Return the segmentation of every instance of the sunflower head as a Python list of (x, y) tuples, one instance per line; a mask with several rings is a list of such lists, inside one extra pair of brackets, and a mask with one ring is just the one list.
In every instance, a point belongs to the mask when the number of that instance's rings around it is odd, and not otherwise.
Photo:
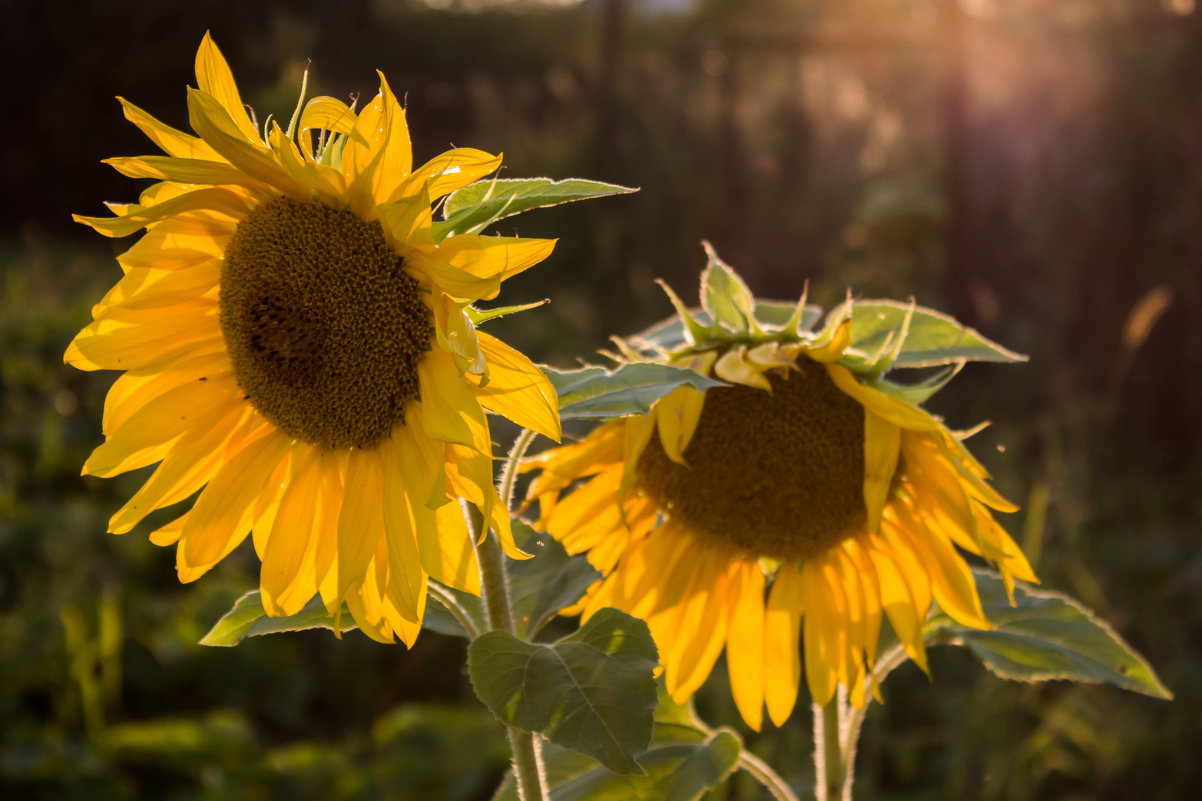
[[(65, 361), (84, 370), (124, 370), (107, 397), (103, 425), (106, 441), (89, 458), (84, 472), (104, 477), (158, 463), (151, 477), (110, 522), (111, 532), (126, 533), (153, 511), (195, 497), (179, 517), (150, 535), (158, 545), (176, 544), (179, 577), (188, 582), (205, 573), (251, 533), (261, 564), (263, 606), (273, 615), (295, 614), (316, 594), (337, 615), (346, 603), (360, 628), (376, 639), (414, 641), (423, 615), (428, 577), (469, 592), (480, 592), (474, 552), (457, 498), (476, 505), (516, 558), (509, 517), (493, 485), (488, 410), (553, 438), (560, 436), (556, 395), (530, 359), (475, 327), (487, 316), (472, 304), (496, 297), (504, 280), (538, 263), (552, 251), (553, 240), (484, 236), (476, 232), (501, 212), (486, 210), (472, 183), (498, 169), (502, 157), (469, 148), (456, 148), (415, 166), (406, 115), (381, 73), (379, 94), (358, 111), (331, 97), (301, 98), (287, 128), (252, 119), (224, 58), (207, 34), (196, 55), (196, 88), (188, 88), (189, 133), (170, 127), (122, 98), (125, 114), (163, 153), (107, 160), (124, 175), (154, 181), (133, 205), (109, 204), (113, 217), (75, 217), (110, 238), (145, 232), (118, 260), (125, 275), (93, 310), (95, 320), (70, 343)], [(478, 224), (470, 228), (433, 217), (438, 202)]]
[[(655, 402), (648, 414), (610, 419), (582, 440), (531, 457), (524, 467), (542, 470), (530, 484), (529, 497), (540, 501), (540, 523), (572, 553), (583, 553), (604, 575), (575, 609), (588, 615), (608, 605), (646, 618), (658, 643), (669, 691), (680, 701), (698, 688), (725, 649), (736, 703), (746, 721), (758, 729), (765, 704), (772, 720), (781, 724), (794, 706), (803, 669), (814, 701), (825, 705), (841, 682), (858, 705), (864, 701), (883, 616), (887, 618), (911, 657), (926, 669), (920, 626), (933, 600), (961, 623), (988, 628), (963, 551), (995, 563), (1011, 588), (1014, 579), (1036, 580), (1021, 552), (991, 514), (1016, 509), (989, 485), (987, 474), (955, 433), (919, 406), (971, 360), (1017, 361), (1021, 358), (949, 318), (914, 304), (849, 300), (825, 316), (805, 301), (786, 304), (756, 300), (736, 273), (707, 248), (710, 262), (702, 276), (702, 309), (690, 310), (665, 286), (677, 316), (627, 340), (618, 340), (621, 360), (669, 363), (726, 382), (705, 391), (681, 385)], [(886, 376), (895, 367), (937, 368), (925, 380), (905, 386)]]

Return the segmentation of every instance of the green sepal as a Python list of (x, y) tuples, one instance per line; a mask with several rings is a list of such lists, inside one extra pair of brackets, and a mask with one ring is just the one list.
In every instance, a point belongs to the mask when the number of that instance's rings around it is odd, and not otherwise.
[[(232, 647), (248, 637), (321, 628), (335, 630), (334, 619), (329, 616), (319, 596), (311, 599), (299, 613), (285, 617), (269, 617), (263, 607), (260, 591), (251, 591), (242, 596), (228, 612), (224, 614), (206, 635), (198, 643), (209, 646)], [(340, 634), (357, 628), (349, 611), (344, 607), (342, 611)]]
[[(853, 303), (850, 299), (828, 313), (828, 321), (846, 317), (849, 305), (852, 319), (850, 348), (842, 363), (854, 371), (862, 374), (876, 369), (879, 360), (896, 348), (890, 366), (912, 368), (937, 366), (962, 361), (988, 361), (1010, 363), (1027, 361), (1027, 357), (1003, 347), (945, 314), (915, 304), (884, 300), (858, 300)], [(896, 339), (903, 331), (907, 316), (911, 318), (900, 346)]]
[(487, 321), (536, 308), (549, 303), (549, 298), (531, 303), (486, 309), (478, 309), (470, 305), (466, 306), (462, 309), (474, 325), (479, 325)]
[(715, 334), (719, 334), (724, 326), (737, 336), (757, 336), (762, 335), (755, 317), (755, 300), (750, 290), (737, 273), (719, 257), (709, 242), (702, 242), (709, 261), (702, 274), (700, 296), (703, 309), (710, 315)]
[(512, 524), (514, 539), (520, 549), (533, 555), (531, 559), (507, 561), (507, 572), (513, 614), (518, 636), (524, 639), (533, 638), (541, 628), (561, 610), (570, 606), (580, 599), (591, 585), (602, 577), (583, 557), (571, 557), (559, 542), (545, 534), (535, 531), (522, 520), (514, 520)]
[[(763, 340), (796, 341), (807, 338), (809, 328), (822, 319), (823, 313), (820, 307), (803, 303), (755, 299), (755, 316), (761, 332), (759, 338)], [(628, 343), (641, 351), (649, 353), (676, 351), (694, 344), (706, 345), (723, 340), (712, 338), (713, 320), (703, 308), (686, 309), (697, 328), (688, 333), (696, 338), (698, 332), (702, 332), (703, 339), (699, 343), (686, 337), (686, 327), (682, 324), (680, 316), (674, 315), (659, 322), (638, 333), (627, 338)]]
[(450, 194), (442, 206), (444, 219), (433, 224), (433, 235), (436, 243), (449, 235), (479, 232), (495, 221), (533, 209), (549, 207), (581, 200), (635, 192), (639, 189), (583, 179), (567, 179), (555, 181), (548, 178), (510, 179), (493, 178), (477, 181)]
[(656, 693), (653, 675), (659, 656), (646, 623), (614, 609), (605, 608), (596, 613), (576, 632), (551, 644), (528, 643), (505, 631), (494, 630), (473, 640), (467, 653), (471, 680), (477, 696), (504, 724), (543, 734), (549, 741), (591, 756), (615, 773), (645, 775), (635, 756), (647, 748), (652, 734)]
[(332, 134), (330, 139), (326, 144), (321, 153), (319, 159), (319, 163), (329, 166), (336, 170), (341, 170), (342, 156), (345, 145), (348, 139), (348, 135), (344, 134)]
[(993, 571), (974, 568), (974, 578), (985, 616), (997, 628), (982, 630), (960, 625), (942, 612), (931, 616), (924, 625), (924, 639), (930, 644), (957, 644), (966, 646), (993, 672), (1003, 678), (1029, 682), (1053, 680), (1105, 683), (1160, 699), (1172, 699), (1172, 694), (1161, 682), (1149, 664), (1108, 625), (1078, 601), (1061, 593), (1019, 585), (1014, 590), (1014, 606), (1010, 605), (1002, 577)]
[(922, 405), (944, 387), (959, 373), (967, 362), (959, 361), (941, 369), (919, 382), (912, 384), (902, 384), (881, 378), (872, 382), (872, 386), (881, 391), (899, 398), (913, 405)]
[(561, 419), (606, 419), (635, 414), (647, 414), (654, 402), (680, 386), (687, 384), (700, 391), (720, 386), (726, 386), (724, 382), (709, 378), (689, 369), (660, 364), (644, 363), (626, 363), (610, 371), (598, 366), (569, 371), (560, 371), (544, 366), (540, 366), (558, 393)]
[[(694, 315), (670, 286), (661, 279), (656, 279), (656, 283), (662, 288), (676, 312), (678, 321), (682, 326), (682, 341), (684, 345), (701, 344), (709, 341), (712, 320), (703, 324), (699, 315)], [(708, 317), (708, 312), (701, 311)]]

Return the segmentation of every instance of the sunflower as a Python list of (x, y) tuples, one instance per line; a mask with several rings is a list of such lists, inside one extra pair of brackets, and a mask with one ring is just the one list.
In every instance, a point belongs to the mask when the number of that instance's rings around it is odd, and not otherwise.
[(226, 61), (206, 33), (196, 58), (197, 89), (188, 88), (190, 134), (171, 128), (120, 97), (125, 116), (167, 154), (107, 160), (125, 176), (156, 179), (134, 205), (109, 205), (115, 217), (75, 217), (108, 237), (147, 232), (118, 260), (125, 275), (93, 310), (94, 320), (70, 344), (64, 360), (83, 370), (123, 369), (107, 396), (102, 420), (106, 441), (89, 456), (83, 473), (106, 477), (158, 463), (150, 477), (108, 523), (112, 533), (127, 533), (151, 512), (199, 494), (184, 514), (149, 535), (158, 546), (176, 544), (178, 578), (192, 582), (220, 561), (253, 531), (264, 608), (272, 615), (293, 615), (318, 593), (332, 615), (347, 605), (360, 629), (377, 640), (413, 642), (420, 628), (429, 577), (458, 590), (480, 593), (474, 550), (458, 498), (477, 506), (515, 558), (508, 514), (494, 489), (488, 410), (557, 439), (559, 431), (556, 395), (530, 359), (476, 328), (474, 301), (495, 298), (502, 281), (546, 258), (555, 241), (460, 234), (439, 238), (431, 203), (497, 169), (502, 158), (475, 149), (453, 149), (414, 169), (405, 112), (381, 74), (379, 94), (358, 113), (333, 97), (299, 103), (287, 132), (270, 119), (261, 132), (245, 108)]
[[(539, 523), (572, 554), (583, 554), (603, 575), (574, 609), (587, 617), (606, 606), (646, 619), (659, 648), (668, 691), (681, 702), (701, 686), (725, 648), (733, 697), (744, 720), (758, 731), (765, 704), (771, 721), (780, 726), (794, 709), (803, 669), (814, 703), (827, 705), (841, 683), (858, 707), (865, 699), (884, 614), (912, 660), (927, 670), (921, 627), (933, 600), (960, 624), (988, 628), (969, 568), (956, 547), (994, 562), (1007, 580), (1036, 580), (1024, 556), (990, 513), (1016, 509), (989, 485), (986, 472), (952, 431), (878, 376), (881, 367), (853, 347), (851, 302), (820, 332), (810, 332), (802, 320), (812, 316), (803, 300), (783, 325), (764, 325), (742, 280), (712, 255), (702, 290), (713, 325), (694, 319), (669, 289), (680, 317), (656, 328), (658, 342), (620, 341), (626, 359), (646, 359), (688, 368), (727, 383), (704, 391), (683, 385), (657, 401), (646, 415), (625, 416), (603, 423), (579, 441), (528, 458), (523, 469), (539, 469), (527, 497), (540, 502)], [(673, 325), (680, 335), (669, 349), (662, 346)]]

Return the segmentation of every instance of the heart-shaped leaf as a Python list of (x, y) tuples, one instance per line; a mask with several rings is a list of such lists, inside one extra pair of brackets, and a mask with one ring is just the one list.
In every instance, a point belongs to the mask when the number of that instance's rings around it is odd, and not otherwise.
[(652, 674), (659, 657), (645, 622), (608, 607), (597, 612), (576, 632), (550, 645), (526, 642), (505, 631), (492, 631), (474, 640), (469, 647), (469, 671), (476, 694), (504, 724), (543, 734), (551, 742), (589, 755), (617, 774), (643, 774), (643, 770), (634, 757), (648, 746), (652, 732), (656, 690)]

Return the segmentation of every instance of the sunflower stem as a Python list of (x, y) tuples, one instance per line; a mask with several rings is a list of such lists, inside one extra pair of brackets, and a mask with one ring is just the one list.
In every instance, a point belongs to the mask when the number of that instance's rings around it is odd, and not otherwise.
[(844, 801), (850, 798), (850, 782), (846, 781), (845, 764), (840, 727), (842, 715), (842, 707), (846, 705), (845, 695), (840, 686), (840, 693), (824, 706), (813, 704), (816, 779), (815, 788), (817, 801)]
[(739, 766), (754, 777), (766, 788), (776, 801), (800, 801), (784, 780), (764, 762), (744, 748), (740, 752), (738, 760)]
[(498, 484), (498, 489), (500, 496), (508, 509), (513, 510), (513, 497), (518, 465), (536, 435), (534, 431), (524, 428), (517, 437), (504, 464)]
[(471, 639), (480, 636), (481, 632), (471, 617), (451, 592), (445, 587), (430, 579), (427, 584), (429, 595), (437, 599), (456, 619)]
[[(465, 503), (469, 525), (469, 532), (475, 547), (480, 572), (482, 593), (489, 629), (515, 633), (503, 551), (498, 537), (491, 531), (479, 536), (485, 524), (481, 512), (473, 505)], [(545, 780), (537, 734), (515, 727), (507, 727), (507, 735), (511, 746), (514, 777), (520, 801), (546, 801)], [(501, 480), (512, 482), (507, 476), (515, 471), (510, 467), (517, 461), (511, 453)]]

